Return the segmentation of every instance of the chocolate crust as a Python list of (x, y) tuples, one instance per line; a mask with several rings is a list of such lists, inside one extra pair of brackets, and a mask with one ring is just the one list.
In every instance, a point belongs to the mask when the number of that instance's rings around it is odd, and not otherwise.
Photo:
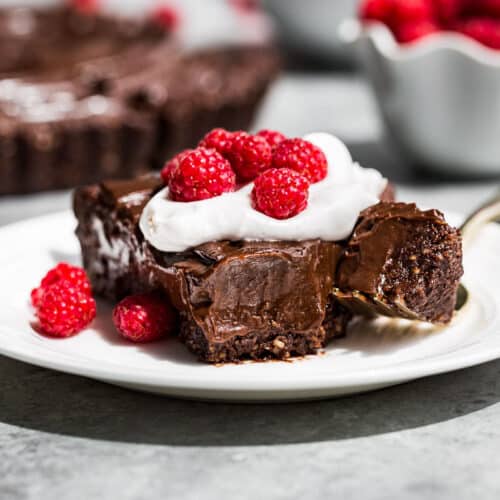
[(186, 321), (181, 322), (180, 338), (189, 349), (202, 361), (213, 363), (222, 363), (230, 361), (279, 359), (284, 360), (298, 356), (303, 356), (317, 353), (319, 349), (324, 348), (331, 340), (345, 336), (346, 328), (352, 317), (351, 312), (337, 303), (335, 299), (331, 297), (328, 305), (325, 319), (322, 328), (306, 333), (285, 332), (271, 329), (264, 331), (250, 332), (242, 336), (236, 336), (222, 342), (209, 342), (202, 329), (192, 322)]
[(189, 322), (183, 322), (180, 331), (180, 338), (190, 351), (202, 361), (212, 363), (237, 362), (247, 360), (289, 359), (291, 357), (314, 354), (325, 345), (325, 335), (321, 331), (307, 336), (300, 334), (275, 332), (271, 330), (264, 333), (257, 332), (235, 337), (223, 343), (212, 343), (208, 342), (202, 330), (194, 324)]
[(0, 63), (0, 194), (24, 193), (93, 183), (103, 179), (132, 178), (162, 165), (165, 159), (186, 148), (193, 147), (208, 130), (218, 126), (230, 129), (248, 128), (259, 104), (279, 70), (279, 56), (270, 46), (232, 47), (190, 52), (174, 44), (166, 33), (148, 21), (134, 22), (102, 15), (79, 16), (69, 8), (53, 8), (44, 11), (22, 9), (34, 31), (28, 36), (19, 37), (10, 31), (15, 10), (0, 10), (0, 40), (9, 50)]

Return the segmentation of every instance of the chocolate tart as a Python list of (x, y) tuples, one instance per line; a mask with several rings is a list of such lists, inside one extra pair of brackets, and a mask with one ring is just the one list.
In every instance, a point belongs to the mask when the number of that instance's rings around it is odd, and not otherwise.
[(182, 149), (194, 146), (207, 131), (217, 126), (233, 129), (248, 128), (259, 103), (278, 72), (279, 59), (273, 48), (264, 46), (218, 48), (204, 51), (188, 51), (176, 45), (166, 31), (150, 20), (131, 20), (103, 14), (84, 15), (65, 7), (42, 10), (12, 9), (0, 11), (0, 146), (0, 194), (20, 193), (63, 188), (114, 178), (131, 178), (154, 167), (159, 168), (164, 160)]
[(345, 241), (260, 242), (230, 241), (210, 242), (181, 253), (167, 253), (156, 250), (145, 241), (137, 224), (144, 206), (163, 185), (157, 176), (150, 175), (131, 181), (111, 181), (78, 189), (75, 194), (74, 209), (78, 222), (77, 234), (81, 244), (84, 264), (96, 293), (114, 300), (136, 292), (161, 291), (171, 300), (181, 316), (180, 338), (202, 361), (225, 362), (246, 359), (287, 358), (291, 356), (315, 353), (332, 339), (345, 335), (348, 323), (355, 314), (387, 314), (441, 323), (450, 321), (461, 274), (461, 239), (458, 231), (448, 226), (437, 211), (422, 212), (413, 205), (393, 203), (390, 187), (382, 196), (385, 201), (363, 212), (351, 237)]

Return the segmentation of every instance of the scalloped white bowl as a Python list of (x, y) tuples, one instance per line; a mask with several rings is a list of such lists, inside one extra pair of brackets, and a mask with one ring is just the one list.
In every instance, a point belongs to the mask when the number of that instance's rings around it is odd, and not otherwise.
[(485, 175), (500, 174), (500, 52), (489, 49), (471, 39), (457, 33), (441, 33), (429, 36), (411, 45), (399, 45), (386, 26), (376, 23), (365, 27), (353, 19), (343, 23), (340, 29), (342, 39), (353, 47), (373, 87), (390, 136), (403, 152), (415, 162), (453, 175)]

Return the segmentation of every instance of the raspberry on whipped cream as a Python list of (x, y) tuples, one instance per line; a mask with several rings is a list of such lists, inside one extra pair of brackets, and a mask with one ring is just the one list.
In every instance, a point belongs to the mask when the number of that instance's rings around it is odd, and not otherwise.
[(285, 135), (278, 131), (268, 129), (264, 129), (259, 131), (256, 135), (264, 138), (273, 149), (273, 150), (282, 142), (288, 138)]
[(161, 176), (165, 184), (168, 185), (173, 172), (175, 168), (179, 166), (180, 162), (184, 157), (187, 154), (194, 150), (187, 149), (182, 151), (175, 156), (165, 164), (161, 171)]
[(236, 183), (236, 177), (228, 161), (215, 150), (203, 148), (198, 148), (195, 150), (182, 154), (178, 164), (169, 174), (169, 191), (170, 197), (173, 201), (186, 202), (190, 202), (208, 199), (234, 190)]
[(276, 219), (287, 219), (295, 216), (306, 209), (309, 193), (309, 187), (310, 183), (306, 177), (291, 169), (286, 168), (278, 169), (273, 168), (264, 172), (255, 180), (254, 187), (252, 191), (252, 201), (255, 209), (267, 215)]
[(303, 138), (320, 150), (327, 162), (327, 174), (325, 179), (310, 185), (307, 209), (290, 218), (279, 220), (259, 212), (252, 205), (252, 192), (254, 184), (250, 183), (235, 191), (227, 192), (212, 198), (186, 203), (178, 203), (169, 199), (169, 187), (154, 195), (144, 209), (140, 220), (140, 228), (145, 238), (153, 247), (166, 252), (180, 252), (207, 242), (224, 240), (271, 241), (301, 241), (320, 238), (325, 241), (337, 241), (349, 237), (361, 211), (379, 201), (379, 197), (387, 185), (387, 180), (377, 171), (363, 168), (354, 163), (346, 146), (337, 138), (327, 133), (313, 133)]
[(210, 149), (214, 149), (227, 159), (229, 157), (230, 153), (233, 143), (235, 135), (240, 132), (231, 132), (225, 129), (221, 128), (215, 128), (206, 134), (200, 142), (198, 146)]
[(272, 149), (267, 140), (263, 137), (249, 134), (245, 132), (239, 132), (234, 136), (230, 152), (228, 158), (232, 167), (236, 173), (240, 182), (246, 182), (254, 180), (261, 173), (270, 168), (272, 159)]
[(288, 168), (294, 170), (308, 178), (311, 183), (315, 183), (324, 179), (327, 175), (329, 166), (323, 151), (312, 143), (303, 139), (297, 138), (292, 139), (287, 139), (281, 142), (276, 148), (273, 154), (272, 165), (275, 168)]

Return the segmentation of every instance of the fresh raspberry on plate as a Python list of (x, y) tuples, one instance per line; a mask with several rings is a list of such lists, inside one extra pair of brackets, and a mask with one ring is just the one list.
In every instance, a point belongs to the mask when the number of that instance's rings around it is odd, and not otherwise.
[(175, 332), (176, 324), (176, 312), (166, 298), (159, 294), (152, 293), (129, 296), (122, 300), (115, 308), (113, 312), (113, 321), (116, 328), (123, 337), (131, 341), (140, 343), (154, 341), (165, 337)]
[(255, 209), (270, 217), (277, 219), (288, 219), (298, 214), (306, 209), (308, 201), (310, 183), (306, 177), (289, 168), (271, 168), (263, 173), (255, 180), (254, 187), (252, 191), (252, 202)]
[(263, 137), (273, 149), (287, 138), (285, 135), (280, 132), (268, 129), (265, 129), (258, 131), (257, 136)]
[(96, 305), (94, 299), (87, 293), (73, 283), (65, 280), (61, 280), (45, 288), (39, 299), (37, 304), (36, 313), (42, 332), (51, 336), (65, 338), (73, 335), (81, 331), (90, 324), (96, 315)]
[(172, 7), (168, 5), (160, 5), (154, 10), (152, 18), (153, 18), (153, 21), (161, 27), (169, 31), (176, 29), (178, 26), (180, 21), (178, 11)]
[(394, 0), (364, 0), (361, 5), (359, 15), (362, 20), (369, 21), (378, 21), (390, 25), (392, 22), (393, 6)]
[(214, 149), (227, 159), (230, 153), (233, 142), (234, 137), (237, 132), (231, 132), (226, 130), (222, 128), (215, 128), (206, 134), (200, 142), (198, 147), (202, 147), (210, 149)]
[(419, 22), (409, 23), (399, 26), (396, 30), (395, 35), (397, 39), (400, 43), (410, 43), (420, 39), (426, 36), (436, 33), (440, 31), (439, 27), (435, 23), (428, 21), (421, 21)]
[(254, 180), (259, 174), (263, 172), (271, 166), (272, 154), (272, 148), (264, 137), (249, 134), (245, 132), (239, 132), (234, 135), (233, 142), (230, 153), (229, 158), (231, 165), (236, 173), (239, 181), (244, 182)]
[(188, 202), (202, 200), (218, 196), (224, 193), (234, 191), (236, 184), (236, 176), (229, 163), (221, 154), (214, 150), (200, 147), (184, 155), (177, 166), (171, 174), (169, 184), (169, 196), (173, 201)]
[(472, 38), (486, 46), (495, 49), (500, 49), (500, 21), (492, 18), (470, 18), (460, 23), (457, 27), (458, 31)]
[(289, 168), (298, 172), (306, 176), (311, 183), (315, 183), (321, 181), (327, 176), (328, 170), (328, 162), (322, 150), (313, 144), (305, 140), (298, 138), (293, 139), (287, 139), (279, 144), (276, 148), (273, 155), (272, 164), (273, 168)]
[(82, 292), (90, 296), (92, 292), (90, 282), (86, 273), (82, 268), (65, 263), (59, 263), (45, 275), (38, 287), (32, 290), (31, 295), (31, 302), (34, 307), (38, 307), (40, 299), (46, 289), (50, 286), (61, 281), (67, 281)]
[(177, 168), (180, 162), (185, 155), (193, 151), (192, 149), (186, 149), (179, 153), (166, 163), (161, 171), (161, 176), (165, 184), (168, 185), (173, 171)]

